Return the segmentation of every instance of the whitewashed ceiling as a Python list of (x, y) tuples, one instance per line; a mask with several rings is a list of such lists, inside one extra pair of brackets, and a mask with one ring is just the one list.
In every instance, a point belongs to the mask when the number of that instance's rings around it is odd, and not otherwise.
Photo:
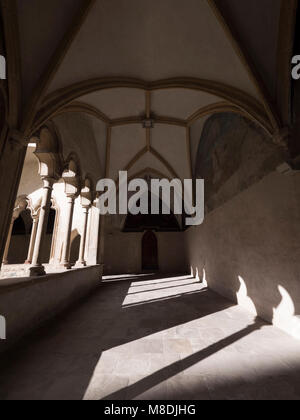
[[(189, 124), (190, 118), (200, 111), (224, 102), (232, 107), (232, 102), (219, 93), (191, 87), (166, 85), (166, 81), (172, 79), (191, 82), (196, 79), (199, 85), (203, 81), (219, 85), (223, 88), (236, 89), (253, 104), (264, 111), (265, 105), (257, 84), (237, 46), (213, 6), (214, 2), (206, 0), (99, 0), (88, 2), (84, 0), (17, 0), (21, 48), (23, 103), (28, 103), (42, 75), (47, 69), (66, 34), (71, 30), (79, 10), (88, 3), (92, 5), (58, 63), (40, 99), (40, 108), (45, 108), (58, 98), (64, 99), (71, 92), (76, 92), (70, 101), (63, 102), (57, 110), (63, 115), (50, 115), (60, 130), (66, 150), (76, 149), (84, 153), (84, 143), (94, 141), (101, 173), (115, 177), (119, 171), (128, 168), (132, 175), (150, 167), (168, 176), (189, 177), (192, 173), (198, 144), (207, 114), (200, 115)], [(259, 69), (272, 98), (276, 89), (276, 41), (278, 34), (281, 0), (216, 0), (216, 4), (234, 26), (249, 54)], [(142, 119), (154, 118), (154, 128), (148, 130), (142, 127)], [(94, 79), (100, 81), (94, 84), (94, 88), (77, 89)], [(112, 83), (102, 90), (99, 82), (109, 79)], [(64, 105), (77, 107), (76, 111), (64, 109)], [(92, 168), (98, 173), (93, 159)]]

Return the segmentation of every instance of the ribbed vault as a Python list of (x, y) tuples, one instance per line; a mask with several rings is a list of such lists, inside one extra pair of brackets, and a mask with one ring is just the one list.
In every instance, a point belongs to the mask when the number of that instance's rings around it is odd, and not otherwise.
[[(88, 116), (90, 137), (92, 127), (102, 169), (98, 173), (113, 177), (121, 170), (127, 169), (134, 173), (150, 167), (169, 176), (188, 177), (192, 173), (194, 154), (201, 135), (201, 128), (209, 115), (222, 112), (238, 113), (258, 124), (271, 138), (282, 126), (282, 121), (286, 119), (286, 109), (276, 109), (276, 95), (289, 97), (277, 84), (276, 71), (284, 75), (285, 69), (278, 69), (278, 54), (291, 40), (281, 32), (284, 22), (288, 22), (292, 14), (280, 0), (242, 2), (235, 0), (155, 0), (151, 2), (144, 0), (54, 0), (45, 4), (35, 0), (20, 0), (8, 2), (3, 0), (3, 9), (10, 21), (20, 29), (13, 36), (6, 27), (6, 36), (11, 38), (11, 46), (18, 45), (14, 50), (14, 62), (16, 77), (23, 88), (19, 99), (21, 130), (28, 138), (47, 121), (52, 120), (62, 127), (77, 116), (81, 122)], [(62, 141), (68, 145), (72, 144), (71, 130), (63, 130)], [(297, 3), (291, 0), (290, 10)], [(30, 24), (35, 16), (35, 25)]]

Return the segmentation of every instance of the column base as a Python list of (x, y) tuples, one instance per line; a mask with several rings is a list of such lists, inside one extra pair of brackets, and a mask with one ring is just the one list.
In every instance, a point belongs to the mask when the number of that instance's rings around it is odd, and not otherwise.
[(4, 261), (2, 261), (3, 266), (4, 265), (8, 265), (10, 263), (6, 260)]
[(84, 261), (78, 261), (75, 266), (75, 268), (82, 268), (87, 267), (87, 263)]
[(30, 277), (37, 277), (46, 275), (46, 272), (44, 266), (33, 266), (29, 268), (28, 272)]
[(66, 269), (67, 270), (71, 270), (72, 269), (72, 265), (69, 263), (64, 263), (59, 267)]
[(26, 265), (31, 265), (32, 263), (32, 261), (27, 260), (23, 263)]

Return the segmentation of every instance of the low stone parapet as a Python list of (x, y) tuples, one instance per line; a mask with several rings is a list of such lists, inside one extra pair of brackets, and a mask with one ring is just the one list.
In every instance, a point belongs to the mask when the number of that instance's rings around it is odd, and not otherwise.
[(62, 312), (75, 302), (87, 295), (97, 288), (100, 284), (102, 280), (102, 266), (98, 265), (64, 272), (58, 272), (41, 277), (33, 278), (12, 278), (0, 280), (0, 315), (5, 319), (6, 327), (6, 340), (0, 340), (0, 353), (6, 350), (27, 334), (33, 331)]

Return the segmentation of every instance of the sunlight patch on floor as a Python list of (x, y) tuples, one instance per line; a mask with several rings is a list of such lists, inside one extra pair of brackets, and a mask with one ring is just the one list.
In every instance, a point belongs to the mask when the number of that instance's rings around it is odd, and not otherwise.
[[(237, 306), (233, 306), (220, 311), (208, 310), (201, 315), (201, 307), (206, 305), (205, 298), (199, 301), (199, 317), (175, 326), (151, 334), (151, 327), (149, 323), (149, 335), (117, 346), (104, 352), (96, 368), (84, 398), (88, 400), (99, 399), (210, 399), (214, 395), (225, 395), (229, 388), (237, 398), (247, 399), (253, 392), (252, 386), (246, 383), (254, 384), (259, 381), (264, 381), (275, 375), (279, 376), (291, 366), (298, 365), (299, 355), (291, 345), (291, 339), (278, 330), (259, 321), (252, 314)], [(156, 280), (132, 282), (122, 308), (128, 312), (140, 307), (141, 312), (154, 303), (167, 303), (170, 312), (174, 301), (174, 318), (177, 312), (184, 309), (180, 304), (180, 298), (201, 294), (207, 291), (204, 285), (189, 276), (163, 278)], [(290, 385), (282, 380), (276, 386), (284, 396), (288, 392), (293, 395)], [(207, 306), (213, 303), (208, 299)], [(300, 351), (300, 344), (296, 347)], [(191, 300), (191, 304), (197, 303)]]
[(180, 277), (164, 278), (156, 280), (137, 282), (133, 282), (130, 287), (127, 295), (123, 303), (123, 307), (127, 307), (131, 305), (146, 304), (144, 303), (160, 300), (169, 299), (193, 292), (198, 293), (203, 289), (203, 285), (191, 277), (185, 276)]

